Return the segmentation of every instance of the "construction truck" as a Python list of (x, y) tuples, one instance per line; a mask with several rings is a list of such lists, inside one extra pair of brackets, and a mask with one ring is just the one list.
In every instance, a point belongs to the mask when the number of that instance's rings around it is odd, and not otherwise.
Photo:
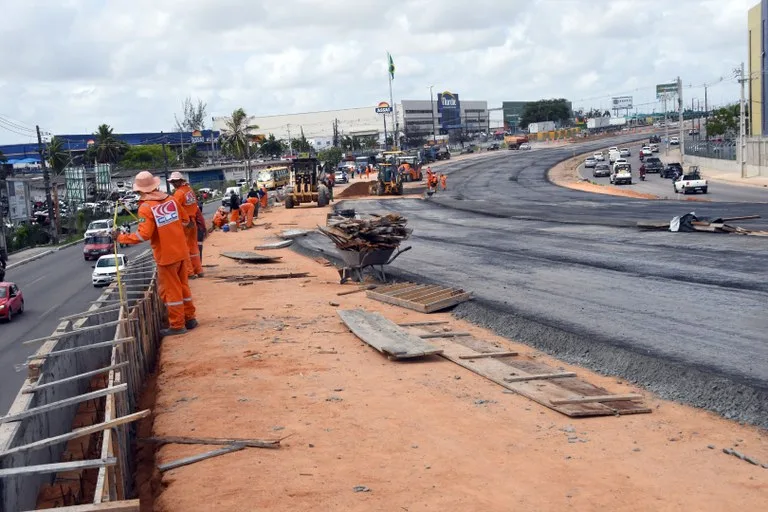
[(292, 208), (307, 203), (316, 202), (318, 207), (323, 207), (328, 205), (330, 201), (330, 190), (324, 184), (320, 183), (320, 179), (323, 172), (323, 167), (318, 159), (310, 156), (309, 154), (301, 154), (291, 163), (291, 171), (289, 191), (285, 198), (284, 204), (286, 208)]
[(423, 178), (421, 167), (418, 156), (398, 156), (395, 161), (398, 170), (403, 169), (402, 176), (404, 181), (408, 182), (415, 181), (421, 181)]
[(504, 141), (507, 146), (507, 149), (511, 150), (515, 150), (519, 149), (520, 145), (524, 143), (528, 143), (529, 141), (528, 137), (524, 135), (508, 135), (504, 137)]
[(370, 195), (403, 195), (403, 178), (396, 165), (392, 163), (382, 163), (380, 165), (376, 182), (371, 183), (369, 190)]

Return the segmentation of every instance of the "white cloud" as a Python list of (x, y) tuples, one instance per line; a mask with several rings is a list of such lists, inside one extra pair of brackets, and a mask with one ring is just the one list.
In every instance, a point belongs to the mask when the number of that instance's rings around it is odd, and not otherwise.
[[(567, 97), (578, 106), (608, 107), (611, 95), (632, 93), (637, 104), (654, 101), (653, 85), (681, 76), (686, 84), (700, 84), (733, 74), (731, 69), (747, 58), (747, 10), (758, 0), (643, 0), (464, 0), (392, 0), (386, 3), (370, 0), (70, 0), (54, 3), (38, 0), (4, 2), (1, 30), (0, 69), (0, 114), (56, 133), (91, 132), (103, 121), (113, 125), (118, 132), (170, 130), (183, 98), (190, 95), (207, 101), (210, 115), (225, 115), (242, 106), (249, 114), (263, 115), (372, 105), (388, 96), (385, 53), (391, 51), (396, 67), (395, 99), (428, 98), (428, 86), (459, 93), (463, 99), (486, 99), (495, 107), (505, 100), (530, 100), (547, 97)], [(711, 89), (710, 98), (727, 100), (738, 96), (738, 87), (731, 79)], [(0, 144), (25, 138), (0, 130)], [(704, 96), (700, 89), (687, 90), (686, 96)]]

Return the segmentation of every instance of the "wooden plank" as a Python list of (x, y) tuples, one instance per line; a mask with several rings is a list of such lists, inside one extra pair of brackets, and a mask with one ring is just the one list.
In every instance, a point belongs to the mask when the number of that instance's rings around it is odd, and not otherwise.
[[(140, 499), (134, 499), (132, 500), (128, 500), (108, 502), (95, 504), (76, 505), (74, 506), (56, 507), (56, 510), (67, 512), (140, 512)], [(34, 511), (26, 511), (29, 512), (36, 512)]]
[(246, 445), (240, 444), (233, 444), (219, 449), (192, 456), (180, 459), (169, 463), (163, 464), (158, 466), (158, 471), (163, 472), (191, 464), (214, 457), (230, 453), (244, 449)]
[(398, 326), (403, 327), (412, 327), (429, 326), (445, 324), (449, 323), (449, 321), (424, 321), (420, 322), (399, 323)]
[(120, 304), (112, 304), (114, 305), (104, 306), (104, 307), (86, 311), (58, 318), (60, 320), (76, 320), (82, 318), (104, 313), (117, 312), (121, 306)]
[(127, 337), (125, 338), (120, 338), (108, 341), (95, 343), (74, 348), (40, 354), (34, 354), (26, 359), (29, 362), (36, 360), (65, 355), (97, 348), (103, 348), (117, 345), (134, 341), (134, 337)]
[(171, 436), (154, 436), (154, 437), (139, 439), (139, 442), (144, 442), (162, 444), (179, 444), (202, 445), (223, 445), (242, 444), (247, 447), (277, 449), (280, 447), (280, 440), (270, 440), (243, 438), (222, 438)]
[(471, 334), (466, 332), (438, 332), (436, 333), (431, 333), (419, 334), (419, 337), (423, 339), (441, 338), (445, 338), (462, 337), (471, 336)]
[(109, 372), (111, 370), (129, 365), (125, 362), (119, 364), (106, 367), (88, 372), (57, 380), (27, 387), (22, 389), (22, 393), (32, 393), (61, 384), (90, 377)]
[(624, 395), (603, 395), (593, 396), (575, 397), (564, 399), (558, 399), (549, 401), (554, 405), (577, 404), (592, 403), (597, 403), (617, 401), (624, 401), (639, 400), (643, 399), (643, 395), (633, 394), (626, 394)]
[(462, 294), (453, 296), (444, 300), (428, 304), (424, 308), (426, 313), (431, 313), (445, 309), (466, 301), (471, 300), (472, 294), (467, 292)]
[(0, 469), (0, 478), (14, 477), (24, 475), (37, 474), (56, 473), (64, 471), (75, 471), (94, 468), (99, 468), (108, 465), (113, 465), (117, 462), (114, 457), (109, 459), (95, 459), (80, 461), (75, 461), (60, 463), (45, 464), (12, 468), (6, 468)]
[(423, 305), (394, 297), (381, 293), (377, 293), (377, 291), (368, 291), (366, 294), (368, 298), (371, 298), (378, 301), (399, 306), (419, 312), (426, 313), (426, 309)]
[(293, 240), (284, 240), (261, 245), (255, 246), (254, 249), (259, 250), (281, 249), (290, 246), (293, 242)]
[(493, 358), (513, 356), (517, 356), (519, 352), (509, 351), (503, 351), (499, 352), (494, 352), (480, 353), (472, 355), (459, 355), (458, 358), (464, 360), (472, 360), (480, 358)]
[(401, 359), (418, 357), (441, 353), (442, 349), (424, 341), (417, 336), (408, 333), (378, 313), (371, 313), (360, 310), (336, 310), (342, 320), (357, 337), (378, 350), (396, 359)]
[(556, 373), (538, 374), (523, 376), (505, 377), (503, 380), (510, 383), (515, 382), (523, 382), (533, 380), (544, 380), (561, 378), (576, 377), (576, 373), (572, 372), (562, 372), (560, 373)]
[(354, 290), (350, 290), (339, 292), (338, 291), (337, 296), (343, 296), (358, 293), (363, 291), (372, 290), (377, 288), (377, 285), (369, 285), (367, 286), (361, 287)]
[(23, 411), (18, 413), (5, 416), (0, 418), (0, 424), (15, 421), (19, 421), (28, 417), (80, 403), (92, 399), (106, 396), (110, 394), (126, 391), (127, 387), (127, 383), (111, 388), (106, 388), (61, 400)]
[(108, 322), (92, 326), (84, 327), (60, 333), (54, 333), (45, 337), (29, 340), (23, 342), (21, 343), (26, 345), (43, 342), (53, 339), (58, 339), (73, 336), (83, 332), (87, 332), (107, 327), (115, 326), (122, 322), (122, 320), (115, 320), (117, 321)]

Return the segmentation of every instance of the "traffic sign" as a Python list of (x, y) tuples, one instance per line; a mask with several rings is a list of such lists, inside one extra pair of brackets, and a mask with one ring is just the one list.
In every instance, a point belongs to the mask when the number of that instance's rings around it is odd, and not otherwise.
[(661, 99), (666, 95), (676, 94), (678, 91), (678, 83), (668, 83), (666, 84), (656, 84), (656, 93), (657, 99)]

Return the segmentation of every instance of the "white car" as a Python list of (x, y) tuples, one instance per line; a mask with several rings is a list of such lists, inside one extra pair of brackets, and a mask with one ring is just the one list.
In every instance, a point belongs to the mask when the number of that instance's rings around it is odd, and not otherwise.
[(670, 140), (670, 145), (679, 145), (679, 138), (677, 137), (671, 137)]
[(519, 145), (519, 150), (531, 150), (531, 147), (529, 143), (523, 143)]
[(84, 235), (84, 238), (104, 234), (111, 233), (114, 227), (112, 219), (106, 219), (100, 220), (92, 221), (89, 225)]
[(608, 152), (615, 151), (619, 151), (618, 147), (610, 147), (608, 150)]
[(127, 260), (124, 254), (118, 254), (116, 255), (104, 255), (99, 258), (93, 268), (92, 281), (94, 287), (106, 286), (112, 283), (115, 279), (118, 271), (124, 271)]
[(614, 162), (614, 166), (621, 165), (619, 164), (624, 164), (629, 165), (629, 161), (627, 159), (623, 158), (619, 158)]
[(620, 152), (620, 157), (624, 158), (629, 157), (631, 156), (631, 152), (629, 148), (622, 148), (618, 151)]
[(643, 146), (641, 150), (641, 154), (644, 156), (651, 156), (652, 154), (652, 148), (649, 146)]
[(632, 185), (632, 179), (631, 168), (629, 164), (615, 164), (612, 170), (611, 174), (609, 178), (610, 183), (615, 185), (624, 184)]
[(608, 155), (609, 153), (609, 162), (612, 164), (616, 162), (620, 157), (620, 153), (619, 153), (618, 149), (610, 149)]
[(659, 145), (654, 143), (650, 145), (651, 151), (654, 153), (658, 153), (659, 151)]
[(605, 161), (605, 157), (602, 152), (598, 152), (593, 155), (596, 161)]
[(597, 164), (597, 160), (592, 156), (586, 158), (584, 164), (585, 168), (595, 168)]

